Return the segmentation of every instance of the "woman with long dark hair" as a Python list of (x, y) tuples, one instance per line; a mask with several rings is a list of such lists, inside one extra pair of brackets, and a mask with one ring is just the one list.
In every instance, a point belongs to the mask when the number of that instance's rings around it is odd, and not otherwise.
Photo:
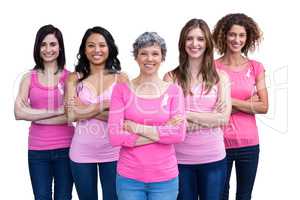
[(40, 28), (37, 33), (34, 48), (34, 59), (36, 64), (34, 68), (23, 77), (15, 104), (15, 117), (19, 120), (26, 120), (32, 122), (29, 130), (29, 144), (28, 159), (29, 169), (34, 196), (36, 200), (47, 199), (52, 199), (52, 183), (54, 180), (54, 199), (70, 200), (72, 197), (72, 191), (73, 181), (69, 164), (69, 149), (74, 130), (73, 126), (67, 124), (67, 119), (64, 113), (64, 86), (69, 72), (64, 69), (65, 65), (65, 56), (63, 38), (59, 29), (51, 25), (47, 25)]
[(104, 200), (117, 200), (115, 187), (116, 171), (116, 165), (119, 155), (119, 148), (111, 146), (108, 139), (107, 130), (107, 113), (109, 108), (111, 92), (117, 80), (124, 76), (119, 73), (121, 69), (120, 63), (117, 57), (118, 53), (117, 47), (111, 34), (105, 29), (101, 27), (94, 27), (87, 30), (85, 33), (80, 46), (78, 56), (78, 62), (75, 68), (75, 72), (71, 74), (68, 80), (66, 97), (67, 103), (66, 108), (69, 120), (77, 122), (70, 150), (71, 167), (77, 192), (80, 200), (98, 200), (97, 179), (98, 169), (102, 188), (102, 195)]

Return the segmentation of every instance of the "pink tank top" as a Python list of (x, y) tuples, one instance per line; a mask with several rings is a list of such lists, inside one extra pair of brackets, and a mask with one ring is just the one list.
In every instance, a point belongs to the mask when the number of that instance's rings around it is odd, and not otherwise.
[[(48, 150), (69, 147), (74, 131), (74, 126), (66, 124), (52, 125), (42, 125), (32, 122), (29, 131), (28, 146), (29, 150)], [(38, 71), (32, 70), (31, 75), (31, 81), (29, 91), (29, 98), (31, 107), (37, 109), (44, 109), (55, 110), (62, 106), (63, 106), (64, 86), (68, 74), (68, 70), (63, 70), (61, 77), (60, 77), (58, 85), (54, 87), (48, 87), (41, 84), (38, 79), (37, 72)]]
[[(259, 143), (258, 128), (257, 130), (255, 115), (243, 112), (236, 112), (230, 116), (229, 123), (224, 128), (224, 138), (226, 148), (237, 148), (257, 145)], [(256, 79), (263, 71), (264, 73), (264, 68), (262, 64), (258, 62), (250, 59), (246, 68), (240, 71), (235, 71), (231, 70), (220, 62), (215, 60), (216, 67), (223, 71), (227, 72), (231, 82), (231, 97), (236, 99), (245, 100), (251, 97), (256, 91)]]
[[(108, 136), (107, 122), (96, 119), (89, 119), (77, 122), (74, 136), (72, 140), (70, 151), (70, 157), (72, 161), (79, 163), (89, 163), (106, 162), (110, 162), (118, 160), (120, 148), (112, 146), (109, 141)], [(112, 91), (115, 84), (114, 83), (106, 90), (99, 96), (95, 96), (91, 90), (81, 82), (77, 86), (77, 92), (78, 96), (83, 103), (88, 104), (96, 103), (100, 102), (104, 100), (110, 100)]]
[[(205, 128), (192, 132), (187, 132), (184, 142), (175, 145), (177, 159), (179, 164), (201, 164), (213, 162), (218, 161), (224, 159), (226, 154), (223, 139), (223, 133), (220, 127), (215, 128)], [(218, 96), (218, 87), (216, 84), (207, 95), (203, 89), (202, 84), (198, 84), (191, 89), (193, 95), (186, 95), (185, 100), (186, 111), (199, 112), (212, 112), (215, 106)]]

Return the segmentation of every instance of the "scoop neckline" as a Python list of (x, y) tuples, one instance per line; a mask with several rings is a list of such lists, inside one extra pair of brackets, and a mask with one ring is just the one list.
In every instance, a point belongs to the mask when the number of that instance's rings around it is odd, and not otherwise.
[(224, 64), (221, 62), (219, 61), (221, 60), (216, 60), (217, 63), (221, 64), (223, 69), (227, 69), (225, 70), (228, 71), (235, 73), (239, 73), (243, 72), (248, 71), (251, 65), (251, 60), (249, 59), (248, 58), (246, 63), (244, 64), (247, 66), (242, 69), (237, 71), (236, 71), (230, 68), (229, 65)]
[(43, 89), (49, 90), (53, 90), (58, 88), (59, 85), (61, 85), (61, 82), (64, 76), (65, 76), (66, 71), (64, 68), (63, 70), (60, 77), (59, 78), (58, 82), (57, 84), (53, 86), (49, 86), (43, 85), (40, 81), (38, 77), (38, 71), (35, 71), (35, 81), (38, 86)]
[(163, 93), (159, 96), (158, 97), (148, 98), (141, 96), (137, 95), (134, 91), (132, 87), (130, 87), (131, 84), (130, 83), (125, 85), (127, 86), (129, 91), (136, 97), (140, 99), (147, 100), (158, 100), (164, 97), (168, 92), (172, 86), (174, 84), (170, 83), (169, 83), (167, 87)]

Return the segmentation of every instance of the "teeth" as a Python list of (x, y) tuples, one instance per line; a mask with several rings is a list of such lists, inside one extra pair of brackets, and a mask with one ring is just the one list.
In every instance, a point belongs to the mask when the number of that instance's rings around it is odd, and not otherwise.
[(153, 67), (155, 65), (150, 64), (146, 64), (143, 66), (148, 67)]
[(95, 55), (97, 56), (93, 56), (93, 58), (98, 59), (102, 57), (99, 55)]

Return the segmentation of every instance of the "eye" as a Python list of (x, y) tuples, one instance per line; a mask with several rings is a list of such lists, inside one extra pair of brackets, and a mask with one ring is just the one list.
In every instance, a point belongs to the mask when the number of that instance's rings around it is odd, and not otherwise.
[(94, 48), (96, 46), (93, 44), (87, 44), (87, 47), (90, 48)]
[(190, 41), (193, 40), (193, 37), (190, 36), (186, 38), (186, 41)]
[(228, 35), (230, 37), (235, 37), (237, 35), (235, 33), (231, 32), (229, 32)]
[(44, 43), (43, 41), (41, 44), (41, 47), (45, 47), (46, 45), (45, 41)]
[(52, 47), (54, 47), (58, 45), (56, 42), (51, 42), (50, 45)]
[(159, 52), (153, 52), (152, 55), (155, 56), (159, 56), (160, 55)]
[(201, 41), (205, 41), (205, 38), (203, 37), (198, 37), (197, 40), (203, 42)]

